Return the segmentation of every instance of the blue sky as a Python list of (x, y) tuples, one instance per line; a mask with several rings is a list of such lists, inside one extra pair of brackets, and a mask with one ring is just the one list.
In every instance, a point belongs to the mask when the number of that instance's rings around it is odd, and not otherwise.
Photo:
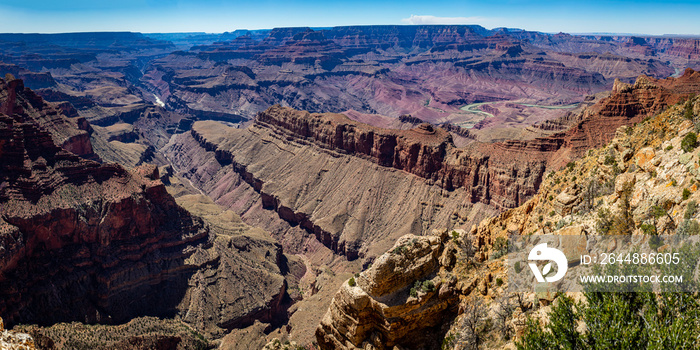
[(289, 26), (310, 26), (314, 27), (348, 25), (391, 24), (479, 24), (487, 28), (502, 27), (520, 28), (548, 32), (600, 32), (654, 34), (700, 34), (700, 0), (656, 1), (641, 0), (633, 1), (609, 1), (597, 0), (585, 1), (463, 0), (459, 1), (373, 0), (342, 2), (310, 0), (298, 1), (261, 0), (255, 1), (201, 0), (117, 0), (107, 1), (85, 0), (0, 0), (0, 32), (46, 32), (105, 31), (173, 32), (199, 31), (216, 33), (238, 29), (258, 29)]

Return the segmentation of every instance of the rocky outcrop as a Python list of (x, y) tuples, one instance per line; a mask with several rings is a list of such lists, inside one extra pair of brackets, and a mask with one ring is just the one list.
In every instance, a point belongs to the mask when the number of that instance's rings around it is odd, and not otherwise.
[(10, 74), (17, 78), (22, 79), (27, 86), (33, 89), (40, 89), (54, 87), (58, 85), (49, 72), (43, 72), (39, 73), (30, 71), (14, 64), (8, 64), (0, 62), (0, 77), (4, 77), (8, 74)]
[(286, 136), (313, 140), (314, 144), (327, 148), (367, 158), (380, 165), (397, 168), (422, 177), (436, 179), (448, 147), (452, 146), (451, 136), (443, 130), (426, 123), (408, 131), (398, 130), (384, 130), (353, 121), (342, 115), (332, 114), (313, 114), (306, 112), (301, 112), (276, 105), (258, 115), (255, 122), (264, 127), (269, 127)]
[(23, 333), (14, 332), (10, 331), (4, 329), (4, 324), (2, 318), (0, 318), (0, 349), (7, 350), (32, 350), (36, 349), (34, 341), (30, 335)]
[(444, 256), (454, 253), (445, 247), (447, 238), (447, 231), (442, 231), (430, 236), (419, 236), (407, 235), (398, 240), (392, 249), (378, 258), (369, 269), (352, 278), (342, 285), (332, 301), (328, 311), (316, 331), (317, 342), (322, 349), (391, 349), (396, 346), (408, 348), (438, 348), (441, 335), (440, 328), (456, 315), (458, 295), (454, 290), (455, 279), (447, 278), (448, 274), (440, 267), (451, 260)]

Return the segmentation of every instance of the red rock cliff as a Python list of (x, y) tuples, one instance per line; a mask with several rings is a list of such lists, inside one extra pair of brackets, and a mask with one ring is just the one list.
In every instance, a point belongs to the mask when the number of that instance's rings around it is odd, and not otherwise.
[(174, 311), (187, 286), (187, 277), (195, 267), (183, 263), (188, 255), (186, 248), (208, 240), (208, 231), (201, 220), (192, 217), (174, 201), (158, 178), (157, 168), (149, 166), (129, 171), (116, 164), (103, 164), (82, 158), (67, 149), (86, 155), (93, 153), (84, 131), (17, 81), (0, 81), (0, 233), (0, 312), (8, 323), (33, 322), (44, 324), (69, 320), (88, 322), (119, 322), (139, 314), (166, 314)]
[(677, 103), (694, 92), (700, 92), (700, 73), (688, 69), (682, 77), (659, 80), (642, 76), (633, 85), (617, 82), (611, 95), (583, 113), (572, 127), (563, 132), (530, 141), (509, 141), (492, 144), (474, 143), (461, 150), (455, 147), (448, 132), (440, 128), (425, 124), (410, 130), (393, 130), (377, 128), (351, 120), (343, 115), (311, 113), (278, 106), (274, 106), (258, 114), (256, 121), (257, 126), (271, 129), (285, 137), (361, 157), (383, 166), (396, 168), (429, 180), (446, 189), (463, 188), (470, 190), (470, 201), (490, 204), (498, 208), (511, 208), (521, 204), (536, 192), (546, 168), (560, 166), (589, 149), (610, 141), (619, 126), (631, 124), (669, 105)]

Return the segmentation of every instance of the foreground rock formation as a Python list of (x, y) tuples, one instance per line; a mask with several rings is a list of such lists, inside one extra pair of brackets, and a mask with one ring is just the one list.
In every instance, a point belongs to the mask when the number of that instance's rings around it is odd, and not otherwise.
[(341, 286), (316, 332), (318, 343), (322, 349), (390, 349), (397, 346), (415, 349), (435, 347), (443, 335), (442, 328), (456, 315), (458, 295), (455, 291), (456, 280), (445, 268), (452, 269), (455, 257), (454, 248), (446, 249), (447, 231), (442, 231), (430, 236), (418, 236), (408, 235), (399, 239), (391, 250), (378, 258), (369, 269), (353, 277)]
[[(565, 168), (547, 174), (537, 195), (522, 205), (473, 226), (470, 233), (479, 241), (484, 243), (476, 255), (496, 256), (492, 261), (493, 278), (509, 283), (504, 260), (497, 257), (497, 242), (504, 242), (512, 234), (529, 235), (551, 234), (560, 235), (700, 235), (698, 212), (700, 169), (697, 151), (698, 143), (694, 142), (700, 120), (700, 100), (695, 98), (668, 108), (664, 111), (644, 119), (633, 127), (623, 126), (618, 129), (612, 141), (603, 147), (593, 149)], [(509, 327), (513, 338), (503, 335), (501, 327), (482, 331), (480, 345), (490, 349), (513, 348), (513, 340), (518, 340), (525, 330), (527, 318), (538, 319), (546, 323), (551, 306), (557, 297), (555, 293), (545, 290), (530, 293), (506, 294), (504, 289), (496, 289), (484, 294), (483, 303), (487, 305), (488, 313), (482, 316), (481, 322), (496, 322), (506, 320), (502, 325)], [(466, 313), (459, 316), (452, 325), (449, 334), (465, 334), (470, 314)], [(466, 343), (458, 335), (450, 348), (459, 348)], [(572, 296), (580, 300), (580, 292)]]

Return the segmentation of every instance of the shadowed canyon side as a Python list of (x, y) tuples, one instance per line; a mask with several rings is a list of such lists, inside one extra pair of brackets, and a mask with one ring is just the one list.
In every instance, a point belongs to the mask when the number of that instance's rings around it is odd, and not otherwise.
[[(287, 291), (289, 267), (280, 247), (263, 230), (253, 230), (242, 222), (233, 230), (210, 225), (209, 220), (194, 216), (177, 204), (159, 178), (158, 167), (147, 165), (128, 170), (117, 164), (102, 163), (77, 156), (77, 152), (88, 158), (94, 158), (89, 140), (78, 126), (90, 127), (82, 118), (66, 118), (57, 107), (48, 104), (17, 80), (0, 81), (0, 201), (0, 295), (0, 313), (7, 324), (30, 323), (49, 325), (58, 322), (76, 321), (88, 323), (121, 323), (142, 315), (170, 316), (179, 315), (194, 328), (212, 337), (222, 337), (229, 329), (247, 326), (257, 320), (268, 323), (283, 322), (290, 302)], [(236, 218), (226, 214), (229, 221)]]
[[(87, 322), (123, 321), (143, 312), (160, 313), (174, 311), (186, 285), (176, 283), (187, 278), (192, 269), (184, 264), (184, 248), (208, 240), (208, 231), (201, 221), (191, 217), (168, 196), (154, 167), (135, 169), (132, 173), (115, 164), (102, 164), (84, 159), (56, 145), (55, 140), (66, 134), (86, 135), (56, 110), (32, 92), (24, 89), (21, 81), (2, 82), (2, 182), (2, 219), (3, 233), (2, 280), (3, 298), (0, 310), (8, 323), (25, 322), (53, 323), (62, 320), (79, 320)], [(78, 138), (85, 143), (76, 149), (91, 150), (88, 138)], [(155, 291), (167, 291), (160, 297)]]

